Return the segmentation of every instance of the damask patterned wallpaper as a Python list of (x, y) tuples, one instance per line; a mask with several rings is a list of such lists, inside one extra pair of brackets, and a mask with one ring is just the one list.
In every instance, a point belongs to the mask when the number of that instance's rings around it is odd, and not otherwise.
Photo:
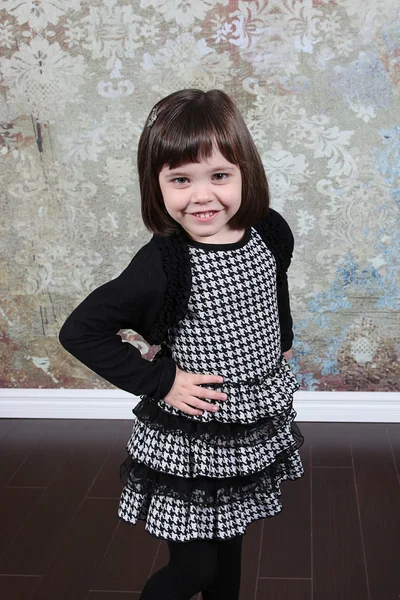
[[(296, 238), (295, 256), (289, 275), (296, 336), (292, 364), (304, 390), (399, 390), (399, 315), (400, 89), (400, 4), (394, 0), (231, 0), (2, 0), (0, 7), (1, 163), (1, 349), (0, 374), (2, 387), (63, 388), (112, 388), (66, 353), (58, 343), (57, 334), (66, 316), (93, 288), (118, 275), (138, 249), (152, 237), (141, 224), (136, 166), (136, 147), (144, 120), (152, 105), (164, 95), (185, 87), (220, 88), (233, 95), (254, 137), (269, 178), (273, 206), (288, 219)], [(158, 348), (150, 348), (133, 331), (124, 331), (123, 338), (138, 347), (150, 359)]]

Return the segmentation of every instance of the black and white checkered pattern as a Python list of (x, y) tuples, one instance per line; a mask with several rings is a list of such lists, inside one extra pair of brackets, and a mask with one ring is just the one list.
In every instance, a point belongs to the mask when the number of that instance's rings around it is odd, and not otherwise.
[(217, 507), (201, 506), (195, 505), (166, 496), (148, 495), (137, 494), (127, 489), (123, 491), (120, 503), (119, 512), (120, 518), (131, 523), (135, 523), (139, 520), (146, 520), (145, 528), (148, 532), (156, 537), (172, 541), (183, 542), (198, 538), (207, 539), (225, 539), (244, 534), (248, 525), (253, 521), (278, 514), (282, 509), (279, 486), (282, 481), (300, 478), (304, 473), (303, 468), (299, 454), (296, 450), (290, 457), (291, 467), (282, 472), (274, 481), (279, 491), (266, 494), (256, 492), (248, 494), (241, 500)]
[(186, 315), (177, 328), (170, 330), (174, 358), (183, 370), (195, 373), (215, 373), (235, 382), (260, 377), (276, 366), (281, 353), (275, 277), (276, 267), (273, 255), (266, 247), (258, 233), (253, 229), (249, 242), (241, 248), (227, 251), (223, 250), (210, 251), (189, 246), (192, 272), (192, 288)]
[(275, 461), (276, 457), (293, 445), (293, 440), (291, 432), (291, 424), (296, 414), (294, 410), (286, 425), (273, 436), (266, 435), (264, 439), (261, 431), (257, 432), (257, 441), (252, 444), (249, 440), (245, 445), (235, 444), (235, 440), (229, 440), (216, 439), (213, 444), (195, 437), (173, 432), (149, 431), (149, 427), (137, 420), (134, 425), (133, 433), (127, 447), (128, 452), (134, 460), (145, 464), (155, 470), (176, 475), (182, 477), (195, 477), (202, 476), (218, 478), (229, 477), (237, 475), (245, 475), (263, 470)]
[[(222, 368), (213, 367), (208, 373), (224, 375), (224, 382), (220, 384), (202, 384), (202, 387), (224, 392), (228, 395), (229, 401), (220, 402), (202, 398), (202, 400), (213, 404), (218, 404), (219, 410), (215, 413), (206, 410), (203, 415), (193, 416), (185, 415), (193, 420), (207, 422), (213, 420), (228, 423), (234, 422), (239, 423), (253, 423), (264, 417), (278, 415), (288, 409), (292, 403), (293, 394), (299, 387), (297, 380), (284, 357), (278, 358), (275, 367), (276, 371), (274, 375), (258, 374), (259, 384), (257, 385), (250, 380), (241, 380), (236, 376), (222, 373)], [(164, 400), (160, 400), (159, 404), (165, 412), (176, 415), (183, 415), (182, 411), (167, 404)], [(202, 347), (199, 351), (200, 357), (205, 350)], [(242, 366), (242, 362), (238, 361), (238, 367)], [(266, 404), (266, 392), (269, 396)], [(205, 372), (203, 366), (203, 371), (196, 371), (200, 373)], [(174, 357), (180, 366), (178, 359)], [(190, 371), (194, 373), (195, 369)]]
[[(259, 429), (253, 444), (239, 440), (202, 440), (178, 431), (169, 432), (157, 431), (139, 420), (135, 421), (132, 435), (126, 449), (135, 461), (144, 463), (154, 470), (186, 478), (206, 477), (219, 478), (256, 473), (273, 463), (280, 454), (289, 451), (287, 466), (282, 465), (278, 480), (295, 479), (303, 475), (303, 469), (298, 451), (289, 450), (295, 445), (290, 427), (297, 413), (291, 409), (293, 394), (299, 386), (286, 360), (281, 356), (279, 323), (276, 292), (276, 261), (254, 228), (248, 242), (240, 248), (219, 250), (189, 246), (192, 274), (192, 288), (187, 313), (178, 326), (171, 329), (169, 342), (174, 360), (182, 370), (193, 373), (219, 374), (225, 378), (223, 384), (201, 386), (226, 392), (229, 400), (220, 403), (217, 413), (206, 411), (200, 416), (190, 416), (160, 400), (160, 407), (167, 413), (201, 421), (217, 420), (226, 423), (255, 423), (260, 419), (289, 412), (287, 423), (271, 436)], [(127, 484), (123, 491), (118, 513), (123, 520), (134, 523), (139, 519), (146, 520), (146, 529), (157, 537), (182, 542), (197, 538), (214, 538), (225, 539), (245, 532), (247, 525), (256, 519), (273, 515), (280, 511), (279, 493), (260, 494), (256, 492), (223, 507), (196, 506), (169, 496), (153, 494), (150, 498), (138, 493)]]

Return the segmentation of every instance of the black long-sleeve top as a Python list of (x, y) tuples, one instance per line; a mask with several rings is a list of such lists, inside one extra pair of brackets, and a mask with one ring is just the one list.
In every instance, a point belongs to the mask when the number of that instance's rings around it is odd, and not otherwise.
[[(151, 344), (151, 332), (166, 302), (168, 279), (160, 247), (154, 237), (139, 250), (129, 264), (118, 277), (102, 285), (93, 291), (77, 306), (64, 323), (59, 334), (59, 340), (63, 347), (86, 366), (117, 387), (138, 396), (145, 394), (157, 400), (164, 398), (173, 386), (176, 373), (176, 362), (168, 356), (152, 361), (143, 358), (139, 350), (129, 343), (124, 342), (118, 334), (121, 329), (131, 329), (140, 335)], [(283, 352), (291, 348), (293, 336), (286, 269), (277, 285), (279, 319), (281, 332), (281, 347)], [(289, 266), (293, 248), (293, 237), (286, 221), (277, 213), (270, 208), (270, 218), (273, 226), (279, 227), (279, 234), (284, 236), (283, 246), (287, 255), (285, 264)], [(266, 243), (274, 253), (274, 243), (267, 239)]]

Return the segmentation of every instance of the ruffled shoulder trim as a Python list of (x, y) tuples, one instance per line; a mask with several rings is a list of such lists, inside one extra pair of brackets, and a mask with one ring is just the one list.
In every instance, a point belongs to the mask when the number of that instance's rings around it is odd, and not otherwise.
[(152, 241), (158, 248), (160, 252), (164, 271), (167, 277), (167, 286), (164, 304), (163, 308), (160, 313), (149, 334), (149, 341), (154, 344), (160, 344), (166, 340), (168, 328), (173, 324), (176, 325), (183, 319), (186, 313), (191, 290), (191, 273), (189, 252), (187, 246), (183, 233), (179, 231), (167, 236), (154, 235)]
[(268, 247), (274, 255), (277, 262), (277, 279), (278, 283), (282, 283), (285, 278), (286, 274), (291, 262), (294, 244), (294, 240), (292, 232), (286, 220), (276, 211), (270, 208), (267, 214), (255, 227), (262, 237)]

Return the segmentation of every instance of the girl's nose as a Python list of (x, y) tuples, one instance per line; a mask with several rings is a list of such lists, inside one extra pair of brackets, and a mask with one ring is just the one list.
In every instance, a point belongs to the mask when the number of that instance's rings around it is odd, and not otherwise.
[(213, 195), (212, 191), (208, 185), (197, 185), (192, 188), (192, 200), (202, 201), (212, 199)]

